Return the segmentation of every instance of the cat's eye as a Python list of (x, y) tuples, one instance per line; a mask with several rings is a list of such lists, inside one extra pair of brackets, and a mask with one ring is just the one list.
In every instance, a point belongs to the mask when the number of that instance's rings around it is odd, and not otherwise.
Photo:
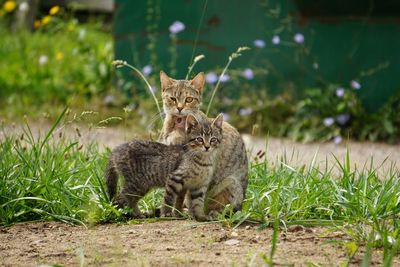
[(203, 142), (203, 138), (202, 137), (198, 137), (197, 136), (196, 141), (202, 143)]
[(193, 99), (192, 97), (187, 97), (185, 101), (187, 102), (185, 103), (190, 103), (194, 100)]
[(217, 142), (217, 138), (216, 137), (212, 137), (210, 140), (210, 142), (215, 143), (213, 142)]
[(174, 97), (170, 97), (171, 100), (175, 102), (176, 102), (176, 98)]

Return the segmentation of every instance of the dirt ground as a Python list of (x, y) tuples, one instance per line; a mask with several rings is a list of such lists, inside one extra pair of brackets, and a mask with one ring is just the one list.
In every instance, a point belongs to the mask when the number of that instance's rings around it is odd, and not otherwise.
[[(265, 266), (264, 255), (267, 259), (271, 250), (272, 228), (261, 230), (252, 225), (242, 226), (234, 230), (230, 227), (224, 227), (220, 224), (201, 224), (194, 221), (160, 221), (152, 223), (128, 224), (121, 225), (115, 224), (99, 225), (88, 228), (53, 222), (44, 222), (23, 224), (0, 228), (0, 266), (46, 266), (56, 264), (68, 266), (80, 266), (82, 262), (86, 266)], [(280, 234), (273, 263), (278, 266), (312, 266), (316, 264), (322, 266), (335, 266), (346, 263), (349, 258), (344, 243), (348, 241), (347, 237), (338, 232), (333, 232), (326, 228), (303, 228), (298, 226), (289, 228), (288, 232)], [(318, 150), (315, 162), (322, 165), (328, 160), (329, 165), (335, 165), (333, 154), (342, 160), (346, 153), (346, 144), (337, 145), (330, 143), (302, 144), (283, 139), (269, 138), (265, 157), (274, 165), (285, 155), (291, 166), (309, 165)], [(377, 167), (384, 163), (380, 170), (384, 173), (392, 167), (398, 170), (400, 155), (400, 147), (376, 143), (368, 143), (348, 142), (352, 166), (360, 168), (374, 156), (373, 165)], [(89, 130), (81, 127), (79, 141), (85, 144), (94, 140), (99, 143), (99, 148), (112, 147), (136, 137), (135, 132), (117, 128), (95, 129)], [(253, 157), (260, 150), (266, 151), (266, 139), (243, 135), (244, 140)], [(363, 256), (364, 248), (360, 248), (350, 261), (350, 265), (359, 266)], [(372, 265), (381, 266), (382, 252), (378, 251), (373, 254)], [(73, 130), (63, 130), (65, 134), (71, 138), (78, 138)], [(393, 266), (400, 266), (400, 257), (396, 257)], [(18, 128), (9, 127), (6, 132), (12, 131), (19, 132)], [(34, 130), (41, 129), (47, 129), (42, 126)]]
[[(271, 249), (272, 228), (259, 230), (257, 226), (241, 226), (236, 229), (224, 227), (219, 224), (202, 224), (192, 221), (162, 221), (130, 225), (122, 225), (114, 224), (100, 225), (87, 229), (82, 226), (73, 226), (66, 224), (54, 222), (42, 222), (16, 225), (9, 228), (0, 228), (0, 266), (47, 266), (56, 264), (67, 266), (78, 266), (82, 263), (86, 266), (265, 266), (264, 256), (268, 257)], [(305, 228), (293, 226), (285, 233), (281, 232), (278, 240), (276, 253), (272, 263), (278, 266), (336, 266), (340, 264), (344, 264), (349, 260), (351, 266), (360, 266), (365, 249), (361, 248), (350, 261), (344, 243), (348, 240), (341, 233), (329, 231), (323, 228)], [(381, 265), (382, 253), (378, 251), (373, 254), (372, 265), (377, 266)], [(400, 259), (396, 258), (393, 266), (400, 266)]]

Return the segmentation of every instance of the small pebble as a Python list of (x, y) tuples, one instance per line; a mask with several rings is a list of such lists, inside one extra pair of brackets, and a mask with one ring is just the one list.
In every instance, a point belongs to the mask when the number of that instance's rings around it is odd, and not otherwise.
[(230, 239), (226, 241), (225, 240), (224, 244), (229, 245), (231, 246), (236, 245), (240, 243), (240, 241), (236, 239)]
[(231, 234), (232, 237), (238, 237), (238, 233), (235, 231), (234, 230)]

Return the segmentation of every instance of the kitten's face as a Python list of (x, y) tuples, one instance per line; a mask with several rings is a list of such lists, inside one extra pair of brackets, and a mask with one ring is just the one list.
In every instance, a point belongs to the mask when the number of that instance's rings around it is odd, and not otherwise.
[(204, 74), (200, 73), (192, 80), (175, 80), (168, 77), (165, 73), (161, 71), (160, 76), (162, 92), (162, 96), (164, 112), (169, 115), (182, 116), (186, 116), (191, 113), (199, 109), (199, 106), (201, 102), (201, 92), (203, 88), (204, 84)]
[(223, 115), (221, 114), (214, 119), (208, 119), (204, 117), (200, 118), (196, 118), (192, 115), (187, 115), (186, 126), (186, 131), (189, 142), (188, 143), (192, 149), (199, 151), (206, 152), (212, 152), (220, 146), (222, 139), (222, 131)]

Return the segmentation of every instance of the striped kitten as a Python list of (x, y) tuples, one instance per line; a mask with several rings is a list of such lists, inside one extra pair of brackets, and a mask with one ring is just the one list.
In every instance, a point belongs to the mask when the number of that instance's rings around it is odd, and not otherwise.
[(212, 173), (214, 158), (222, 139), (222, 129), (223, 117), (221, 113), (217, 118), (208, 120), (205, 116), (198, 116), (188, 115), (185, 124), (185, 132), (186, 140), (184, 145), (167, 145), (151, 141), (135, 140), (129, 143), (122, 144), (114, 149), (111, 154), (106, 171), (106, 184), (110, 198), (115, 199), (117, 192), (118, 175), (123, 176), (124, 182), (121, 192), (116, 200), (119, 206), (129, 206), (132, 210), (133, 217), (138, 218), (144, 217), (140, 211), (137, 204), (141, 197), (153, 188), (160, 187), (165, 187), (164, 204), (161, 210), (162, 216), (170, 216), (177, 213), (172, 211), (172, 206), (178, 211), (182, 210), (183, 198), (188, 191), (189, 201), (189, 210), (192, 216), (198, 220), (203, 220), (207, 219), (204, 213), (204, 196), (209, 184)]
[[(206, 196), (206, 212), (213, 217), (218, 213), (222, 212), (227, 204), (231, 204), (234, 210), (240, 210), (244, 199), (248, 182), (248, 162), (247, 155), (244, 143), (238, 131), (227, 122), (223, 122), (222, 127), (223, 136), (220, 148), (216, 153), (213, 169), (213, 174)], [(186, 116), (190, 113), (205, 116), (199, 109), (201, 102), (201, 96), (205, 81), (204, 73), (197, 74), (192, 80), (176, 80), (169, 77), (161, 70), (160, 76), (162, 92), (163, 108), (166, 116), (159, 141), (166, 144), (174, 145), (183, 143), (186, 137), (186, 133), (184, 130)]]

